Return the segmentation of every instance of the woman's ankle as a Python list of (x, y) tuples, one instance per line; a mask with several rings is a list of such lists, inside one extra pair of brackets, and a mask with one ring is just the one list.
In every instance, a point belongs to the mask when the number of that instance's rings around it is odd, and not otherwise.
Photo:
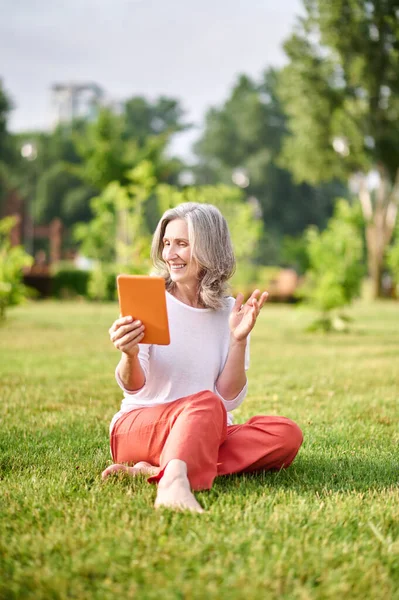
[(171, 459), (168, 463), (164, 470), (163, 475), (159, 483), (164, 486), (172, 484), (176, 480), (184, 481), (189, 485), (187, 474), (187, 463), (179, 459)]

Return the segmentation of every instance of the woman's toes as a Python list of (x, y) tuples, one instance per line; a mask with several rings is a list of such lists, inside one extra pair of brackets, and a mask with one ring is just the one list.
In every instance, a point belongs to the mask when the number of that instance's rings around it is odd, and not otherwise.
[(114, 464), (106, 468), (102, 473), (102, 480), (106, 479), (109, 475), (122, 471), (126, 472), (128, 468), (124, 465), (118, 464)]
[(156, 467), (144, 461), (140, 461), (132, 467), (120, 464), (113, 464), (103, 471), (102, 476), (103, 481), (109, 476), (116, 473), (121, 472), (133, 477), (137, 475), (145, 475), (154, 476), (158, 474), (160, 470), (160, 467)]

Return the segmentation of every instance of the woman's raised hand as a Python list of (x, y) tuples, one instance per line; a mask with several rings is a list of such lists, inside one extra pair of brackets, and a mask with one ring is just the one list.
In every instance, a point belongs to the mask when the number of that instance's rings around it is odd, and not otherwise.
[(268, 292), (260, 293), (260, 290), (256, 289), (251, 295), (247, 302), (243, 304), (244, 297), (242, 293), (238, 294), (233, 308), (229, 318), (229, 324), (231, 333), (236, 341), (244, 341), (254, 326), (260, 310), (268, 298)]
[(116, 348), (130, 357), (137, 356), (139, 349), (138, 345), (144, 337), (144, 325), (138, 320), (134, 320), (130, 315), (125, 317), (121, 317), (114, 322), (110, 328), (109, 331), (110, 338)]

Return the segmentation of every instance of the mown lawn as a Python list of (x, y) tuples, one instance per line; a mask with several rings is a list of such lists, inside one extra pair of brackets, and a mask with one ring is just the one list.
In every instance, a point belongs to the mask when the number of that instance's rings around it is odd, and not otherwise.
[(108, 328), (118, 313), (116, 305), (44, 302), (13, 309), (0, 331), (0, 517), (0, 599), (98, 598), (193, 599), (197, 598), (290, 599), (399, 599), (399, 303), (357, 304), (350, 312), (355, 318), (352, 333), (325, 335), (303, 333), (312, 314), (292, 307), (268, 305), (262, 312), (252, 338), (249, 398), (235, 414), (239, 422), (257, 413), (282, 414), (297, 420), (304, 432), (305, 442), (293, 466), (284, 472), (218, 479), (212, 491), (197, 494), (207, 511), (203, 516), (153, 510), (155, 488), (143, 480), (117, 479), (101, 484), (100, 473), (110, 462), (107, 427), (121, 400), (112, 376), (118, 356), (108, 339)]

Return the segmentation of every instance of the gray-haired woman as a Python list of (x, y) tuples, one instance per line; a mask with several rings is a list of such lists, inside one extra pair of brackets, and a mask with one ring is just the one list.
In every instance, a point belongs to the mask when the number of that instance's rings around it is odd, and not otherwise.
[(286, 417), (256, 416), (243, 424), (233, 426), (231, 412), (242, 403), (247, 393), (246, 371), (249, 364), (249, 348), (248, 337), (267, 298), (267, 292), (254, 291), (245, 304), (242, 293), (235, 300), (227, 295), (227, 283), (235, 268), (234, 254), (226, 221), (218, 209), (210, 204), (184, 203), (164, 213), (154, 234), (152, 246), (152, 258), (158, 273), (165, 278), (171, 345), (163, 346), (141, 344), (144, 328), (138, 315), (116, 319), (109, 331), (111, 340), (122, 355), (116, 370), (116, 379), (124, 394), (121, 409), (113, 418), (110, 427), (111, 452), (115, 463), (103, 471), (103, 478), (121, 470), (130, 475), (148, 474), (150, 482), (159, 483), (155, 505), (203, 512), (192, 491), (211, 488), (214, 478), (218, 475), (288, 467), (294, 459), (302, 442), (302, 433), (297, 425)]

